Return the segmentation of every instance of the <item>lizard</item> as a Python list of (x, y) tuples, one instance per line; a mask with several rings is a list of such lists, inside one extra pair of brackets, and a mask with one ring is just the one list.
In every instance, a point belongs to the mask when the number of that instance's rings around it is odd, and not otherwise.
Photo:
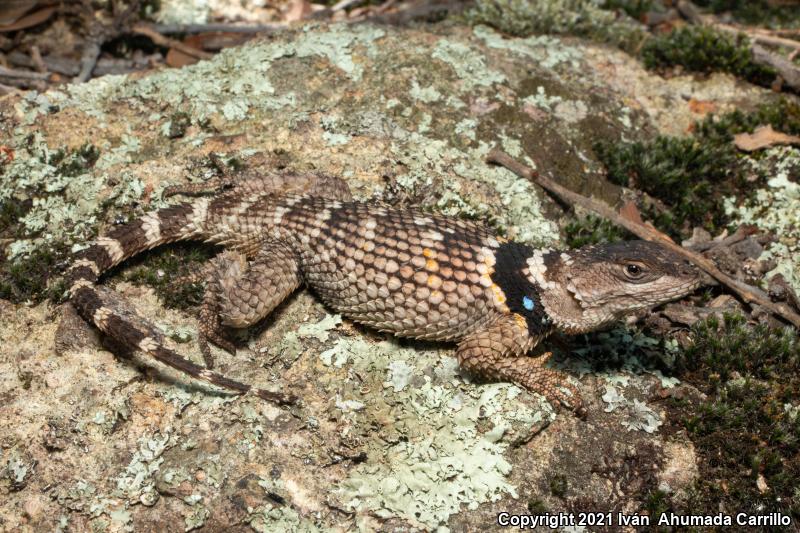
[[(81, 316), (125, 349), (137, 350), (193, 378), (240, 395), (249, 392), (280, 404), (295, 402), (295, 396), (253, 387), (214, 372), (209, 342), (235, 354), (235, 347), (226, 335), (226, 328), (242, 328), (258, 323), (303, 283), (313, 290), (327, 306), (356, 322), (396, 336), (455, 343), (458, 363), (471, 374), (490, 380), (508, 381), (545, 396), (547, 400), (585, 415), (581, 396), (566, 374), (546, 365), (550, 351), (535, 358), (526, 354), (553, 331), (575, 334), (597, 330), (628, 314), (688, 295), (701, 283), (698, 269), (673, 252), (652, 242), (636, 241), (587, 246), (573, 250), (539, 249), (497, 236), (480, 223), (428, 213), (414, 208), (393, 208), (380, 203), (355, 201), (346, 183), (335, 176), (286, 172), (250, 173), (225, 190), (216, 183), (169, 187), (164, 194), (196, 195), (195, 199), (148, 213), (128, 223), (114, 227), (77, 253), (66, 274), (70, 299)], [(170, 242), (199, 239), (222, 246), (224, 250), (211, 260), (198, 322), (198, 341), (206, 366), (194, 363), (165, 345), (163, 334), (112, 290), (98, 283), (102, 274), (141, 252)]]

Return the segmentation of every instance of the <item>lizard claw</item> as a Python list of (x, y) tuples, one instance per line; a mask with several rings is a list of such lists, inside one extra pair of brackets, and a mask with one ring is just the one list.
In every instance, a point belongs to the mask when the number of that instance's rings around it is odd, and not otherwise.
[(216, 332), (211, 332), (209, 333), (201, 333), (198, 337), (198, 342), (201, 353), (203, 356), (206, 367), (210, 369), (214, 367), (214, 360), (210, 348), (209, 341), (232, 355), (236, 355), (236, 347), (232, 342)]
[(299, 401), (298, 397), (292, 394), (286, 394), (278, 392), (274, 392), (263, 389), (254, 389), (255, 394), (262, 399), (281, 405), (294, 405)]

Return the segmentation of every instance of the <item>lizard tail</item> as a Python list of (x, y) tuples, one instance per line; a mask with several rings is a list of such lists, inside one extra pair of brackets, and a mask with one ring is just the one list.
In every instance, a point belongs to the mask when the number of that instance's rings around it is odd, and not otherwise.
[(141, 217), (131, 223), (115, 227), (79, 253), (66, 274), (71, 301), (81, 316), (125, 348), (132, 351), (139, 350), (160, 362), (193, 378), (238, 394), (243, 394), (252, 391), (261, 398), (281, 404), (293, 403), (296, 399), (278, 393), (255, 388), (213, 372), (192, 362), (165, 346), (163, 335), (158, 329), (143, 318), (118, 295), (113, 290), (95, 284), (102, 274), (128, 258), (159, 245), (177, 241), (203, 238), (209, 200), (203, 198), (192, 202), (169, 207)]

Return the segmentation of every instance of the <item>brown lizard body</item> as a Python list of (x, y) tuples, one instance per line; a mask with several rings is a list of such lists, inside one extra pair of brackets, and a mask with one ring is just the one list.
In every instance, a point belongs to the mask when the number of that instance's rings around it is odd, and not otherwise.
[[(555, 329), (573, 334), (597, 329), (628, 313), (684, 296), (699, 285), (699, 273), (675, 254), (643, 240), (567, 251), (537, 250), (497, 237), (481, 225), (408, 209), (394, 209), (376, 204), (353, 201), (344, 181), (324, 176), (286, 174), (249, 177), (227, 192), (156, 211), (108, 232), (79, 254), (68, 274), (72, 301), (84, 318), (129, 349), (138, 349), (195, 378), (241, 393), (252, 388), (212, 372), (207, 339), (230, 351), (234, 348), (223, 336), (223, 326), (242, 328), (260, 321), (304, 282), (330, 307), (357, 322), (404, 337), (457, 342), (457, 360), (465, 369), (486, 378), (509, 381), (545, 395), (549, 400), (581, 409), (580, 396), (562, 373), (544, 366), (548, 356), (524, 357), (528, 351)], [(95, 284), (101, 274), (129, 257), (162, 244), (182, 240), (202, 240), (223, 245), (227, 250), (214, 259), (200, 316), (200, 343), (208, 367), (194, 364), (166, 347), (158, 330), (125, 306), (114, 292)], [(285, 395), (257, 389), (258, 396), (281, 402), (289, 400)], [(197, 192), (191, 186), (177, 192)]]

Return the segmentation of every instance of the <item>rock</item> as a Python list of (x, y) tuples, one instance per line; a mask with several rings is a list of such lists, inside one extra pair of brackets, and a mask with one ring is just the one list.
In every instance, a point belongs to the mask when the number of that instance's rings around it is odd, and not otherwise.
[[(270, 317), (268, 331), (257, 328), (237, 357), (217, 354), (219, 371), (258, 386), (291, 388), (303, 398), (302, 407), (280, 409), (251, 397), (233, 398), (196, 387), (177, 375), (136, 358), (131, 362), (104, 351), (65, 308), (63, 321), (47, 304), (0, 303), (0, 359), (0, 524), (11, 531), (22, 527), (19, 508), (28, 508), (39, 529), (165, 529), (206, 527), (212, 531), (239, 522), (260, 531), (391, 526), (424, 529), (493, 523), (499, 510), (524, 512), (534, 508), (640, 509), (646, 494), (663, 478), (678, 491), (674, 465), (688, 445), (677, 436), (667, 445), (658, 429), (665, 414), (648, 406), (658, 380), (617, 371), (580, 380), (591, 411), (588, 423), (563, 412), (556, 417), (539, 397), (507, 384), (475, 384), (458, 371), (451, 347), (395, 341), (336, 320), (309, 294), (303, 291)], [(680, 95), (688, 86), (723, 105), (739, 97), (730, 78), (664, 80), (649, 74), (623, 53), (579, 41), (545, 36), (509, 40), (487, 28), (405, 29), (364, 25), (310, 26), (233, 49), (186, 68), (133, 77), (109, 76), (57, 91), (0, 99), (1, 143), (16, 155), (1, 168), (0, 200), (32, 200), (2, 252), (11, 260), (26, 260), (31, 252), (79, 246), (98, 231), (164, 204), (160, 193), (170, 184), (208, 179), (212, 151), (250, 167), (266, 164), (345, 176), (356, 195), (486, 221), (508, 236), (537, 246), (558, 243), (558, 207), (508, 170), (484, 165), (483, 156), (495, 145), (576, 190), (614, 202), (619, 191), (605, 181), (591, 148), (596, 139), (632, 138), (689, 123), (691, 112)], [(193, 314), (164, 308), (150, 289), (119, 282), (115, 288), (164, 331), (197, 330)], [(199, 361), (195, 341), (175, 347)], [(601, 400), (614, 382), (614, 410)], [(410, 379), (392, 379), (400, 366)]]

